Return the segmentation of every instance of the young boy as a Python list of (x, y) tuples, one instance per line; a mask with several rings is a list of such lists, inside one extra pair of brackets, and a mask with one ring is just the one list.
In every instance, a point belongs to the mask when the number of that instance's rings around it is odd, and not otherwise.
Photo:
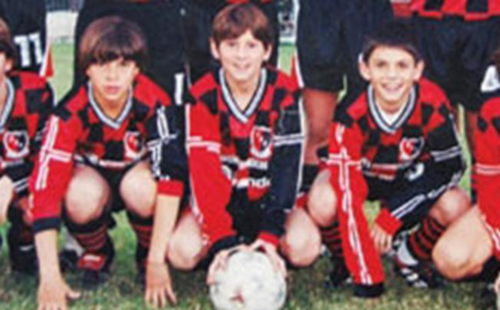
[(11, 226), (8, 232), (9, 254), (12, 270), (27, 274), (35, 274), (37, 270), (36, 257), (31, 226), (31, 215), (28, 211), (28, 178), (32, 171), (35, 158), (40, 148), (42, 131), (53, 105), (53, 95), (50, 86), (41, 78), (32, 73), (12, 71), (16, 58), (15, 46), (12, 41), (10, 32), (5, 22), (0, 18), (0, 154), (1, 158), (0, 169), (0, 224), (9, 218)]
[(191, 88), (195, 103), (186, 107), (188, 156), (194, 206), (192, 210), (183, 214), (171, 240), (169, 256), (172, 265), (182, 269), (192, 269), (204, 258), (215, 258), (210, 268), (207, 281), (211, 282), (214, 271), (223, 265), (231, 247), (250, 244), (250, 250), (262, 249), (277, 267), (285, 273), (285, 265), (278, 253), (283, 254), (293, 265), (304, 266), (311, 264), (318, 255), (320, 247), (319, 232), (304, 209), (293, 209), (298, 184), (303, 144), (303, 113), (300, 107), (297, 88), (286, 75), (265, 66), (272, 49), (272, 31), (264, 14), (252, 4), (235, 4), (224, 9), (215, 17), (211, 42), (212, 53), (221, 63), (220, 69), (203, 77)]
[[(183, 191), (184, 160), (173, 116), (173, 108), (167, 95), (155, 84), (140, 73), (146, 58), (145, 42), (139, 27), (118, 17), (107, 17), (95, 21), (87, 29), (82, 39), (79, 49), (81, 66), (88, 78), (88, 83), (70, 92), (57, 107), (48, 122), (40, 156), (30, 183), (33, 196), (33, 211), (35, 236), (40, 267), (40, 280), (38, 300), (39, 309), (66, 308), (66, 297), (78, 296), (65, 283), (60, 272), (57, 254), (57, 229), (60, 225), (61, 209), (68, 229), (85, 251), (78, 264), (83, 273), (83, 285), (88, 288), (95, 288), (106, 279), (114, 253), (113, 245), (107, 231), (111, 211), (125, 208), (130, 222), (137, 236), (136, 262), (140, 275), (146, 271), (146, 297), (156, 305), (158, 298), (175, 301), (165, 260), (169, 235), (177, 215), (179, 199)], [(150, 162), (146, 161), (146, 155), (150, 156)]]
[(457, 280), (472, 277), (487, 281), (493, 281), (496, 277), (495, 292), (500, 293), (499, 263), (500, 253), (500, 220), (498, 209), (500, 182), (500, 129), (499, 125), (500, 113), (500, 81), (498, 77), (500, 70), (500, 47), (494, 55), (494, 61), (497, 72), (494, 79), (488, 81), (488, 92), (487, 97), (479, 113), (478, 124), (478, 129), (476, 137), (476, 151), (478, 183), (478, 207), (473, 208), (449, 228), (437, 244), (433, 254), (434, 261), (440, 272), (450, 279)]
[[(418, 287), (433, 287), (439, 285), (434, 276), (427, 276), (427, 265), (433, 246), (445, 228), (469, 208), (469, 199), (456, 185), (463, 173), (464, 167), (461, 150), (447, 100), (438, 87), (421, 78), (424, 65), (412, 40), (412, 34), (404, 24), (393, 22), (383, 26), (366, 41), (359, 67), (361, 74), (370, 84), (366, 92), (361, 95), (345, 113), (338, 115), (330, 130), (330, 142), (326, 166), (315, 181), (309, 197), (309, 211), (314, 220), (322, 227), (329, 237), (324, 240), (337, 264), (335, 276), (342, 276), (331, 280), (337, 284), (347, 276), (346, 265), (354, 279), (355, 295), (362, 297), (376, 297), (383, 292), (384, 275), (379, 254), (388, 252), (397, 233), (419, 224), (419, 228), (409, 235), (396, 250), (395, 261), (396, 270), (407, 279), (408, 284)], [(380, 200), (382, 208), (370, 231), (363, 211), (363, 203), (367, 200)]]

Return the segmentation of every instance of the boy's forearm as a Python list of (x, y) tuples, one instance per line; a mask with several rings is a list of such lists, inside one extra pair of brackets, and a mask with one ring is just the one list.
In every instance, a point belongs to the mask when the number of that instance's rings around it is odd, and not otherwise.
[(39, 264), (40, 280), (41, 282), (55, 277), (61, 277), (60, 267), (59, 263), (57, 243), (57, 230), (52, 229), (50, 230), (45, 230), (40, 232), (35, 235), (35, 240), (37, 253)]
[(148, 259), (149, 262), (164, 262), (166, 255), (169, 241), (177, 219), (179, 209), (180, 197), (158, 194), (154, 214), (154, 220), (152, 236)]

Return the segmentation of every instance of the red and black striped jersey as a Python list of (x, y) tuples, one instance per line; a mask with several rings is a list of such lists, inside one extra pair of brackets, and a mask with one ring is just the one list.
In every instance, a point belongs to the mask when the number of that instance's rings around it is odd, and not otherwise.
[(33, 168), (33, 164), (40, 147), (43, 127), (54, 105), (54, 100), (52, 91), (49, 85), (41, 78), (34, 74), (25, 72), (14, 72), (8, 76), (6, 80), (7, 88), (7, 97), (0, 114), (0, 152), (1, 156), (0, 163), (0, 173), (7, 176), (13, 181), (15, 189), (18, 195), (27, 193), (28, 182), (28, 178)]
[(126, 169), (149, 155), (152, 172), (158, 182), (158, 193), (180, 196), (183, 191), (183, 173), (185, 164), (175, 122), (174, 109), (167, 94), (145, 76), (139, 75), (132, 86), (129, 96), (120, 114), (115, 118), (109, 118), (94, 99), (91, 83), (84, 85), (67, 95), (58, 105), (49, 119), (38, 161), (30, 182), (30, 188), (33, 194), (34, 230), (53, 228), (59, 225), (60, 202), (65, 193), (67, 185), (71, 177), (74, 162), (78, 161), (105, 169)]
[(258, 86), (251, 101), (246, 109), (240, 109), (232, 97), (229, 87), (226, 83), (223, 70), (208, 73), (191, 88), (195, 103), (187, 107), (187, 140), (188, 156), (195, 215), (200, 222), (203, 231), (208, 240), (212, 244), (225, 238), (236, 236), (232, 217), (228, 211), (230, 207), (243, 208), (253, 202), (261, 201), (264, 212), (258, 237), (275, 244), (283, 232), (287, 211), (293, 207), (298, 187), (304, 137), (302, 120), (303, 113), (298, 100), (299, 93), (296, 85), (286, 74), (263, 67)]
[[(416, 177), (425, 173), (437, 173), (446, 175), (451, 179), (462, 174), (464, 169), (462, 155), (448, 101), (442, 91), (435, 85), (422, 79), (411, 91), (409, 100), (400, 112), (399, 116), (389, 124), (385, 119), (382, 112), (375, 100), (371, 87), (354, 102), (345, 113), (337, 117), (330, 130), (329, 147), (327, 165), (331, 172), (331, 182), (339, 201), (338, 216), (343, 240), (354, 240), (342, 243), (347, 265), (353, 274), (356, 284), (373, 285), (383, 282), (384, 275), (381, 263), (369, 233), (367, 220), (363, 212), (363, 205), (368, 197), (367, 179), (372, 178), (380, 182), (389, 184)], [(401, 225), (401, 211), (409, 212), (404, 204), (396, 209), (380, 213), (376, 221), (387, 233), (394, 233)]]
[(483, 105), (480, 111), (478, 121), (478, 130), (476, 134), (476, 163), (478, 203), (480, 209), (483, 214), (489, 234), (492, 238), (495, 257), (500, 258), (500, 209), (497, 204), (500, 200), (500, 92), (498, 91), (490, 95), (489, 98)]
[(440, 19), (444, 16), (458, 16), (462, 17), (466, 20), (485, 20), (493, 16), (500, 16), (500, 1), (496, 0), (412, 0), (411, 10), (421, 16), (424, 17)]

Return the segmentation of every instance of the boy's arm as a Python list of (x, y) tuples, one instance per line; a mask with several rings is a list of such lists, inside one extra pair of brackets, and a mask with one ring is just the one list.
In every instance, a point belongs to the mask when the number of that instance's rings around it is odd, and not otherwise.
[(478, 120), (478, 129), (476, 135), (476, 159), (477, 163), (475, 168), (477, 172), (478, 196), (478, 205), (484, 217), (485, 223), (492, 240), (494, 253), (498, 260), (500, 257), (500, 220), (498, 204), (500, 200), (500, 99), (496, 98), (495, 100), (487, 102), (481, 110)]
[(279, 117), (276, 121), (272, 140), (273, 151), (271, 160), (269, 164), (269, 172), (271, 185), (264, 201), (265, 205), (263, 222), (259, 236), (259, 238), (276, 246), (278, 245), (279, 239), (284, 232), (284, 226), (288, 212), (293, 208), (298, 191), (300, 171), (303, 157), (304, 137), (304, 115), (298, 98), (293, 98), (291, 94), (286, 100), (290, 101), (285, 103), (287, 106), (281, 109)]
[(186, 106), (187, 147), (188, 157), (188, 164), (190, 172), (190, 179), (194, 208), (194, 214), (200, 223), (202, 231), (211, 246), (211, 254), (214, 255), (220, 250), (231, 247), (237, 244), (235, 237), (236, 233), (232, 228), (232, 219), (226, 208), (230, 200), (232, 192), (231, 180), (224, 174), (220, 157), (221, 147), (219, 122), (217, 114), (209, 111), (208, 106), (200, 102)]
[(362, 133), (355, 124), (348, 127), (336, 121), (331, 128), (329, 142), (329, 155), (327, 164), (331, 174), (330, 181), (336, 194), (338, 203), (336, 207), (342, 242), (342, 247), (346, 264), (354, 279), (355, 285), (355, 295), (363, 297), (373, 297), (378, 296), (383, 293), (384, 272), (379, 255), (375, 248), (373, 241), (370, 235), (368, 224), (363, 208), (368, 192), (367, 186), (361, 171), (361, 148), (364, 141)]
[(186, 168), (185, 152), (181, 146), (180, 137), (175, 120), (175, 107), (165, 104), (156, 108), (154, 116), (148, 121), (147, 130), (147, 142), (150, 158), (152, 171), (158, 183), (158, 192), (153, 217), (153, 227), (150, 247), (147, 260), (146, 272), (146, 300), (156, 306), (163, 306), (167, 298), (174, 302), (176, 298), (173, 292), (170, 276), (166, 260), (168, 246), (176, 221), (184, 189), (184, 185), (187, 173)]
[(72, 156), (76, 146), (76, 142), (81, 129), (79, 124), (75, 118), (70, 118), (70, 113), (65, 110), (61, 110), (59, 116), (53, 115), (49, 119), (37, 162), (30, 180), (30, 187), (33, 218), (33, 227), (39, 263), (40, 277), (38, 297), (39, 308), (44, 309), (52, 304), (66, 310), (66, 296), (75, 298), (80, 296), (69, 288), (61, 276), (59, 262), (57, 254), (57, 230), (60, 225), (60, 206), (72, 174), (73, 162)]

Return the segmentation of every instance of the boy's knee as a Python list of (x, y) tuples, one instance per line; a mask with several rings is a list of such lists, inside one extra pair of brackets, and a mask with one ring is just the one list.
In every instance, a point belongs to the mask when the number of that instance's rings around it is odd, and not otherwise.
[(321, 227), (329, 227), (335, 220), (337, 200), (334, 190), (329, 181), (329, 171), (325, 171), (320, 173), (314, 182), (309, 193), (308, 202), (308, 212), (315, 223)]
[(181, 236), (176, 236), (175, 233), (170, 242), (168, 253), (168, 258), (173, 267), (178, 269), (185, 270), (191, 270), (195, 268), (201, 258), (203, 247), (201, 241), (195, 240), (190, 240)]
[(438, 201), (436, 205), (436, 210), (431, 211), (433, 215), (440, 223), (444, 225), (448, 225), (455, 221), (469, 210), (471, 206), (470, 200), (466, 193), (462, 190), (458, 188), (453, 188), (444, 193)]

